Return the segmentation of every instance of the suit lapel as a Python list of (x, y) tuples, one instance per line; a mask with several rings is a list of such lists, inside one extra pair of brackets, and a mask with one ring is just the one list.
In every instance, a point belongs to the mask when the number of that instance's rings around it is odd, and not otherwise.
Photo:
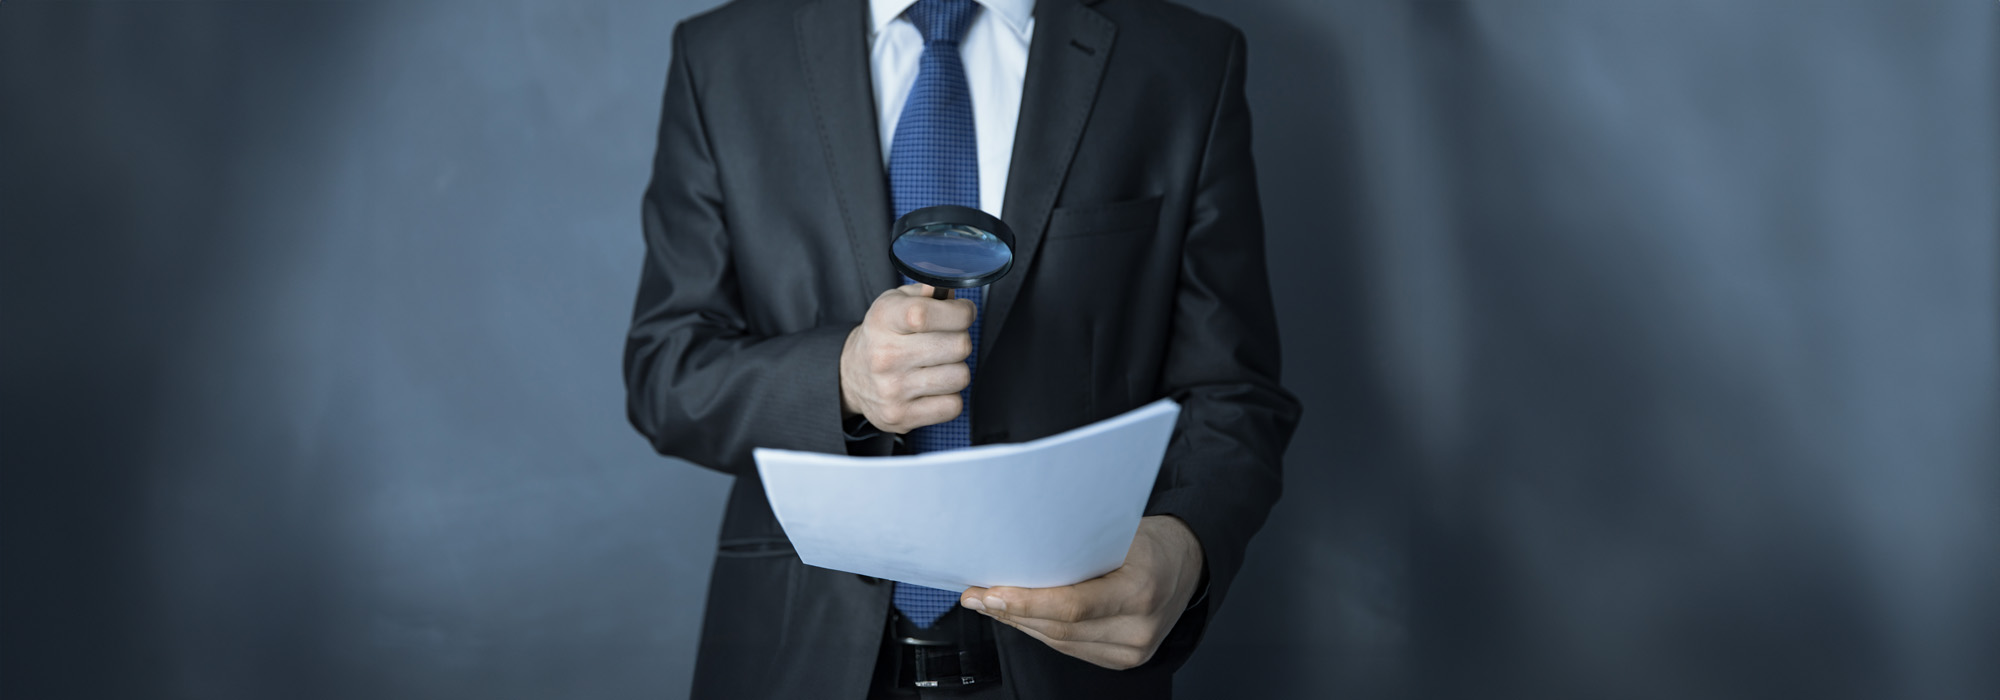
[(888, 258), (889, 205), (875, 110), (868, 45), (868, 3), (855, 0), (814, 0), (795, 12), (795, 30), (812, 106), (829, 171), (859, 273), (857, 293), (863, 310), (877, 294), (900, 283)]
[(1029, 275), (1052, 210), (1096, 98), (1098, 86), (1112, 50), (1116, 29), (1111, 21), (1085, 5), (1093, 0), (1042, 0), (1037, 10), (1002, 218), (1017, 234), (1016, 264), (1007, 276), (989, 287), (984, 312), (980, 356), (987, 356), (1003, 329), (1011, 309)]

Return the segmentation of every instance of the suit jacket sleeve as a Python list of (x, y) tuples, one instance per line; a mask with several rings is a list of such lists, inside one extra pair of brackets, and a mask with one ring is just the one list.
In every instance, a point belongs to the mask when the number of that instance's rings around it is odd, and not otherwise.
[[(1280, 350), (1265, 263), (1261, 216), (1252, 157), (1250, 119), (1243, 91), (1245, 49), (1240, 33), (1233, 38), (1191, 204), (1170, 338), (1163, 369), (1165, 389), (1183, 406), (1174, 437), (1169, 446), (1146, 514), (1171, 514), (1183, 520), (1203, 544), (1208, 584), (1205, 600), (1186, 613), (1175, 637), (1198, 636), (1208, 613), (1219, 606), (1241, 564), (1249, 540), (1261, 526), (1281, 491), (1281, 458), (1299, 418), (1300, 406), (1279, 384)], [(1168, 640), (1171, 645), (1191, 648), (1194, 639)]]
[(758, 335), (747, 322), (732, 261), (731, 240), (714, 158), (705, 129), (683, 26), (676, 28), (652, 177), (642, 207), (646, 253), (623, 361), (630, 423), (661, 453), (735, 475), (753, 473), (752, 446), (840, 453), (849, 449), (841, 427), (838, 362), (849, 327), (829, 326), (783, 335)]

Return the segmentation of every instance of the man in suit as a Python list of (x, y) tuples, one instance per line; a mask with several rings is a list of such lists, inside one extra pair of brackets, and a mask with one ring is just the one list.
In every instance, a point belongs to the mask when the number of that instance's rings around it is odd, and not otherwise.
[[(1226, 594), (1247, 545), (1280, 492), (1280, 460), (1300, 410), (1279, 382), (1278, 340), (1266, 276), (1244, 88), (1244, 42), (1234, 27), (1174, 5), (1148, 0), (739, 0), (685, 22), (675, 31), (655, 168), (643, 205), (646, 254), (625, 360), (631, 422), (662, 453), (737, 476), (722, 529), (693, 689), (698, 698), (1004, 697), (1035, 698), (1162, 697)], [(1125, 566), (1101, 578), (1062, 588), (939, 591), (802, 565), (772, 515), (750, 455), (755, 446), (879, 456), (1035, 439), (1118, 414), (1164, 396), (1179, 400), (1183, 410)], [(1014, 271), (989, 287), (938, 301), (919, 285), (900, 285), (887, 253), (892, 217), (936, 203), (976, 207), (1000, 217), (1017, 232)]]

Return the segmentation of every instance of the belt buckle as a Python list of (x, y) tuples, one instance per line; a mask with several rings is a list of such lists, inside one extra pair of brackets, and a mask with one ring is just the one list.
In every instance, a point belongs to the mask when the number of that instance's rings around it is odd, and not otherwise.
[(914, 685), (919, 688), (934, 689), (965, 687), (995, 680), (994, 678), (982, 678), (971, 671), (977, 663), (971, 656), (979, 652), (953, 647), (935, 647), (909, 646), (914, 663), (912, 668)]
[(1000, 682), (998, 655), (987, 621), (953, 611), (940, 620), (934, 629), (916, 629), (892, 611), (891, 638), (900, 649), (899, 685), (924, 689), (946, 689), (977, 685), (991, 685)]

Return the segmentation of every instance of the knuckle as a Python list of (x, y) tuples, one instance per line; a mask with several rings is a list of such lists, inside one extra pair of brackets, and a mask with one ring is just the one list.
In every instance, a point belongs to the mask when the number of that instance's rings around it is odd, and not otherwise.
[(890, 403), (880, 409), (880, 416), (885, 423), (892, 426), (901, 426), (909, 416), (906, 406), (900, 403)]
[(879, 348), (868, 356), (867, 365), (870, 371), (876, 373), (886, 372), (894, 368), (896, 364), (895, 351), (891, 348)]
[(952, 350), (956, 360), (962, 360), (970, 356), (973, 350), (973, 345), (968, 332), (955, 335)]
[(925, 306), (920, 304), (910, 304), (903, 312), (903, 320), (907, 327), (913, 329), (924, 329), (928, 314)]
[(886, 292), (873, 302), (864, 317), (864, 323), (878, 325), (887, 321), (886, 316), (893, 311), (897, 302), (891, 296), (892, 292)]
[(1067, 623), (1080, 622), (1083, 618), (1082, 606), (1073, 600), (1062, 602), (1055, 610), (1055, 619)]

